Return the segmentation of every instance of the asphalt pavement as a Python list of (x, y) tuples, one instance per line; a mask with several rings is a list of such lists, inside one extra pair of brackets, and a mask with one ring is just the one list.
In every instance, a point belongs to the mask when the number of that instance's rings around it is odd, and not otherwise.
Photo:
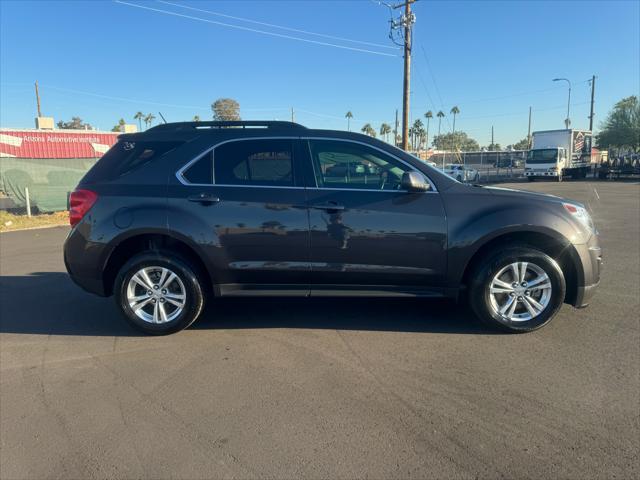
[(140, 336), (123, 322), (112, 300), (81, 292), (65, 275), (61, 250), (67, 227), (0, 234), (0, 478), (370, 478), (638, 478), (640, 474), (640, 189), (639, 183), (569, 182), (518, 184), (513, 187), (559, 194), (587, 203), (601, 232), (605, 263), (601, 286), (590, 307), (578, 310), (566, 305), (552, 323), (540, 331), (523, 335), (500, 334), (478, 326), (469, 311), (444, 301), (392, 299), (243, 299), (218, 301), (207, 310), (206, 317), (184, 332), (161, 338)]

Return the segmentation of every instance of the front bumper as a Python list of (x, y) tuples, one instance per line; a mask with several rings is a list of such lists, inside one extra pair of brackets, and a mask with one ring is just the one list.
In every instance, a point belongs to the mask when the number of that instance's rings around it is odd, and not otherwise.
[(530, 176), (532, 177), (539, 176), (554, 177), (558, 177), (558, 172), (556, 171), (525, 171), (524, 174), (526, 176)]
[(594, 233), (589, 242), (583, 245), (574, 245), (576, 251), (578, 255), (582, 268), (583, 275), (577, 286), (575, 300), (571, 303), (577, 308), (586, 307), (595, 293), (600, 283), (600, 279), (602, 267), (602, 250), (599, 244), (598, 236)]

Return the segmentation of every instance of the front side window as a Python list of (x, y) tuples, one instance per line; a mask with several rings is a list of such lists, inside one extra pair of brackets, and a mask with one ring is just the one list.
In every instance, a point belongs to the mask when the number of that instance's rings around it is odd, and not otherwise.
[(380, 190), (400, 190), (403, 172), (412, 170), (409, 167), (377, 150), (362, 144), (333, 140), (309, 140), (317, 186), (321, 188), (334, 188)]
[(294, 186), (293, 149), (292, 140), (268, 139), (256, 139), (230, 142), (216, 147), (214, 151), (214, 180), (216, 184), (225, 185), (273, 186)]

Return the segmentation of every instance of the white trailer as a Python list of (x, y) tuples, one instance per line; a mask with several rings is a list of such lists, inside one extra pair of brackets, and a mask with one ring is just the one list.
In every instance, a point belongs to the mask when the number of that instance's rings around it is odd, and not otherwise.
[(562, 181), (563, 177), (569, 175), (573, 178), (585, 178), (590, 168), (592, 136), (591, 131), (568, 129), (554, 130), (532, 132), (532, 147), (527, 156), (525, 164), (525, 175), (530, 182), (538, 178), (550, 178)]

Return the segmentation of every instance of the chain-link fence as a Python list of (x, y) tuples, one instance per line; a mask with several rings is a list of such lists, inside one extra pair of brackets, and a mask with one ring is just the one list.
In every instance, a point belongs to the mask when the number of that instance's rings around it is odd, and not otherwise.
[(8, 195), (18, 207), (22, 207), (26, 205), (25, 189), (28, 189), (29, 198), (31, 207), (37, 207), (38, 211), (47, 212), (66, 210), (69, 192), (73, 191), (84, 174), (99, 160), (94, 158), (45, 159), (0, 157), (0, 189)]

